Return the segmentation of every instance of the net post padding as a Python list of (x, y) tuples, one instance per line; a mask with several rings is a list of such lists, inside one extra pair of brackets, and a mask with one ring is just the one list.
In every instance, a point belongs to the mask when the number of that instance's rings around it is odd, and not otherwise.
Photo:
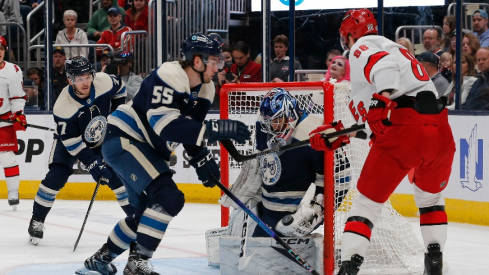
[[(308, 111), (313, 115), (323, 118), (326, 123), (341, 120), (346, 128), (356, 123), (351, 113), (348, 105), (350, 100), (350, 85), (346, 83), (334, 83), (334, 90), (330, 83), (318, 82), (289, 82), (287, 83), (267, 83), (225, 84), (220, 91), (220, 113), (222, 119), (238, 119), (248, 125), (252, 134), (252, 140), (243, 146), (235, 144), (236, 148), (243, 154), (252, 153), (254, 145), (255, 122), (258, 118), (260, 101), (271, 88), (280, 87), (288, 91), (298, 99), (300, 108)], [(335, 274), (338, 270), (340, 261), (341, 239), (347, 215), (353, 200), (357, 195), (356, 184), (369, 149), (368, 141), (351, 138), (351, 143), (343, 148), (344, 154), (349, 160), (350, 168), (341, 171), (338, 159), (342, 155), (338, 152), (325, 155), (325, 224), (314, 232), (324, 234), (324, 267), (323, 274)], [(423, 265), (424, 249), (415, 235), (410, 224), (394, 210), (388, 200), (384, 206), (380, 221), (376, 224), (372, 233), (371, 240), (360, 274), (423, 274)], [(221, 171), (223, 183), (233, 183), (239, 174), (241, 164), (230, 159), (225, 149), (221, 147)], [(350, 190), (336, 211), (334, 211), (335, 201), (334, 190)], [(221, 223), (227, 226), (227, 219)], [(228, 214), (228, 208), (222, 210)]]

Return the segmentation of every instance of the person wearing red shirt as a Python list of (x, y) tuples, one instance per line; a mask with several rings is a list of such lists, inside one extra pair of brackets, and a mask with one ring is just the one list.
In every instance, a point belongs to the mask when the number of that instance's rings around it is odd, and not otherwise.
[(125, 24), (133, 30), (141, 30), (148, 31), (148, 4), (147, 0), (133, 0), (131, 7), (124, 13), (126, 14), (125, 19)]
[(223, 83), (260, 82), (262, 82), (262, 76), (261, 65), (257, 63), (250, 59), (250, 49), (249, 44), (243, 41), (238, 41), (234, 46), (232, 53), (235, 63), (229, 69), (225, 69), (225, 73), (230, 72), (233, 74), (234, 78), (232, 81), (224, 80)]
[[(123, 33), (127, 31), (133, 30), (125, 25), (126, 24), (121, 23), (122, 16), (119, 9), (116, 7), (111, 7), (107, 13), (107, 19), (111, 25), (111, 27), (103, 32), (101, 38), (97, 42), (97, 44), (108, 44), (112, 46), (115, 52), (121, 51), (122, 42), (121, 39)], [(100, 55), (104, 49), (102, 48), (97, 49), (97, 54)]]

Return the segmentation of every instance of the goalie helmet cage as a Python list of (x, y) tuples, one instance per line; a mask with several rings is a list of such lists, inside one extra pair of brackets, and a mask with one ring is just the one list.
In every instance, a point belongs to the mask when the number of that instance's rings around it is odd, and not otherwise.
[[(220, 119), (233, 119), (242, 121), (247, 124), (252, 134), (252, 139), (244, 145), (234, 144), (241, 154), (248, 154), (254, 151), (254, 142), (255, 124), (259, 116), (259, 105), (264, 95), (273, 88), (280, 87), (290, 92), (298, 101), (300, 109), (307, 111), (311, 115), (319, 116), (326, 122), (342, 120), (345, 128), (350, 127), (356, 122), (351, 114), (349, 106), (350, 85), (346, 83), (312, 82), (288, 82), (284, 83), (265, 83), (227, 84), (220, 89)], [(322, 273), (328, 275), (335, 274), (339, 270), (341, 246), (341, 237), (349, 210), (353, 200), (358, 194), (356, 184), (369, 149), (368, 140), (351, 139), (351, 143), (335, 152), (325, 152), (324, 196), (325, 200), (324, 223), (316, 232), (324, 234), (324, 257)], [(372, 233), (371, 241), (359, 274), (422, 274), (424, 269), (424, 249), (407, 220), (394, 210), (389, 201), (384, 204), (380, 220), (376, 224)], [(221, 173), (222, 183), (226, 186), (233, 182), (239, 175), (241, 164), (233, 160), (221, 144)], [(334, 192), (349, 189), (347, 194), (335, 212), (336, 205)], [(229, 209), (221, 206), (221, 226), (227, 226), (229, 219)], [(345, 169), (344, 162), (345, 154), (349, 161), (351, 168)]]

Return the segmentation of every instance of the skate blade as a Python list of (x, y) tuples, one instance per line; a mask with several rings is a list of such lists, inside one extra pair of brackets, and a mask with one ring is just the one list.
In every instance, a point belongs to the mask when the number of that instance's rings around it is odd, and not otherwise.
[(75, 272), (75, 274), (80, 275), (102, 275), (104, 274), (97, 271), (88, 270), (87, 268), (83, 267), (79, 269)]
[(34, 237), (30, 236), (29, 237), (29, 243), (36, 246), (38, 245), (41, 239), (39, 238)]
[(17, 211), (17, 205), (11, 205), (11, 206), (13, 210), (13, 211)]

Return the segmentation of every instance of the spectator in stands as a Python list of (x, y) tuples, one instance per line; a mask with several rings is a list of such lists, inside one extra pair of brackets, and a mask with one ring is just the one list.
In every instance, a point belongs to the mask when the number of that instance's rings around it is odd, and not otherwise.
[(474, 35), (478, 38), (481, 45), (481, 47), (489, 47), (489, 40), (488, 13), (484, 10), (480, 9), (476, 9), (478, 10), (475, 10), (472, 16), (472, 26), (474, 31)]
[(239, 41), (234, 45), (233, 54), (233, 58), (235, 62), (230, 68), (225, 70), (226, 73), (230, 71), (233, 75), (233, 80), (230, 81), (226, 79), (224, 83), (230, 83), (253, 82), (262, 82), (262, 76), (261, 65), (257, 63), (250, 59), (250, 49), (249, 44), (243, 41)]
[(426, 29), (423, 35), (423, 45), (426, 51), (434, 54), (439, 58), (443, 52), (443, 51), (440, 45), (441, 45), (441, 34), (439, 30), (435, 28)]
[(330, 63), (332, 62), (333, 58), (337, 56), (341, 56), (342, 55), (340, 51), (335, 49), (331, 49), (333, 50), (328, 51), (326, 55), (326, 59), (325, 64), (326, 64), (326, 68), (329, 68)]
[(68, 81), (65, 68), (66, 55), (65, 51), (61, 47), (57, 47), (53, 52), (53, 61), (52, 80), (52, 84), (53, 98), (51, 108), (54, 106), (54, 103), (60, 94), (63, 89), (68, 85)]
[[(57, 35), (55, 44), (88, 44), (87, 34), (81, 29), (75, 27), (76, 22), (78, 17), (77, 13), (73, 10), (65, 10), (63, 17), (63, 21), (66, 27), (64, 30), (60, 30)], [(78, 56), (88, 57), (88, 47), (67, 47), (66, 54), (67, 59)]]
[(438, 97), (444, 95), (449, 85), (449, 82), (441, 74), (438, 69), (439, 62), (439, 58), (434, 53), (428, 52), (424, 52), (417, 56), (417, 60), (422, 64), (429, 76), (433, 82), (438, 93)]
[(449, 50), (451, 46), (451, 40), (453, 33), (455, 30), (455, 16), (453, 15), (448, 15), (444, 17), (443, 22), (443, 29), (442, 27), (443, 33), (443, 37), (442, 42), (441, 44), (444, 52), (450, 51)]
[[(479, 41), (476, 36), (470, 33), (466, 33), (463, 38), (462, 43), (462, 51), (471, 55), (474, 60), (476, 60), (476, 54), (479, 49), (481, 46)], [(477, 71), (477, 67), (476, 65), (476, 69)]]
[[(285, 82), (294, 81), (294, 79), (289, 79), (290, 72), (289, 71), (289, 62), (290, 58), (287, 54), (288, 47), (289, 43), (287, 36), (281, 34), (276, 36), (273, 40), (274, 51), (276, 56), (273, 60), (270, 66), (270, 76), (271, 82)], [(302, 69), (300, 62), (294, 59), (294, 71)]]
[(131, 6), (134, 2), (134, 0), (118, 0), (118, 5), (127, 11)]
[(44, 71), (36, 67), (31, 67), (33, 68), (28, 69), (26, 73), (28, 79), (32, 80), (37, 87), (38, 95), (38, 105), (41, 110), (43, 110), (47, 107), (45, 106), (44, 77)]
[(107, 50), (104, 50), (101, 55), (99, 61), (94, 67), (96, 67), (97, 72), (101, 72), (103, 67), (105, 67), (113, 58), (113, 53)]
[[(18, 0), (3, 0), (0, 2), (4, 5), (0, 7), (3, 14), (6, 22), (17, 23), (21, 24), (23, 27), (23, 22), (22, 17), (20, 13), (20, 1)], [(11, 26), (9, 29), (11, 33), (11, 37), (16, 37), (18, 32), (21, 37), (22, 37), (22, 33), (17, 30), (19, 28), (16, 26)]]
[(477, 52), (476, 56), (477, 58), (477, 64), (481, 74), (478, 78), (474, 83), (466, 99), (465, 103), (461, 105), (461, 110), (489, 110), (489, 47), (481, 47)]
[(117, 0), (101, 0), (102, 7), (95, 12), (93, 14), (88, 23), (87, 35), (89, 40), (98, 41), (101, 37), (103, 32), (111, 27), (111, 25), (108, 20), (107, 17), (108, 10), (112, 7), (119, 9), (121, 15), (125, 15), (125, 10), (118, 6)]
[[(107, 19), (111, 25), (110, 29), (105, 30), (102, 34), (101, 38), (97, 42), (97, 44), (107, 44), (111, 45), (116, 53), (120, 51), (123, 41), (121, 42), (122, 34), (127, 31), (131, 31), (131, 28), (127, 27), (125, 24), (121, 23), (122, 15), (120, 11), (120, 8), (116, 7), (111, 7), (107, 13)], [(98, 49), (96, 53), (100, 54), (102, 53), (102, 49)]]
[[(6, 25), (2, 25), (1, 27), (0, 25), (0, 36), (6, 36), (7, 32)], [(5, 23), (7, 22), (3, 13), (1, 11), (0, 13), (0, 23)]]
[(401, 45), (405, 47), (414, 57), (415, 55), (415, 53), (413, 45), (409, 38), (402, 37), (398, 39), (396, 43)]
[(138, 92), (142, 82), (143, 78), (133, 72), (134, 60), (134, 55), (128, 51), (123, 51), (116, 56), (119, 67), (119, 75), (123, 81), (125, 85), (127, 94), (126, 102), (132, 100), (137, 92)]
[(27, 102), (26, 100), (25, 106), (38, 106), (38, 101), (39, 95), (37, 87), (32, 80), (28, 79), (23, 81), (23, 88), (25, 92), (27, 97)]
[[(470, 90), (477, 78), (475, 68), (475, 59), (470, 55), (464, 52), (461, 55), (461, 73), (463, 77), (462, 81), (461, 90), (461, 104), (465, 103), (468, 94)], [(452, 110), (455, 109), (456, 96), (455, 79), (454, 77), (453, 79), (444, 95), (447, 99), (447, 108)], [(455, 72), (456, 70), (456, 63), (454, 58), (452, 66), (452, 71)]]
[(452, 81), (452, 60), (453, 60), (452, 56), (449, 52), (445, 52), (441, 55), (440, 60), (440, 72), (442, 76), (446, 78), (449, 83)]
[(345, 57), (341, 55), (334, 57), (324, 77), (324, 81), (328, 81), (334, 83), (349, 83), (350, 81), (350, 67), (349, 60)]
[(125, 12), (125, 24), (133, 30), (141, 30), (148, 31), (148, 0), (133, 0), (131, 7)]

